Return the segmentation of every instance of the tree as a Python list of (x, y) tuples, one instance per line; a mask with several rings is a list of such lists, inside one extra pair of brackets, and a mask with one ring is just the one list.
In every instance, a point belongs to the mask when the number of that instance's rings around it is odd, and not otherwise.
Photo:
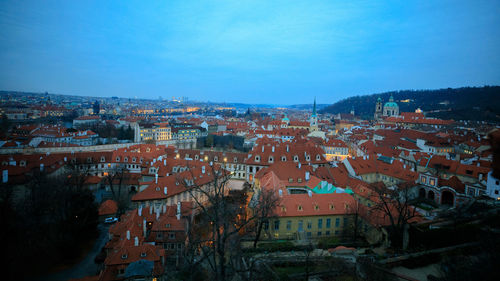
[(269, 219), (275, 216), (275, 211), (280, 201), (280, 197), (276, 195), (276, 192), (272, 190), (262, 189), (255, 193), (254, 198), (250, 203), (250, 205), (255, 214), (256, 218), (256, 232), (254, 240), (253, 247), (256, 248), (257, 244), (260, 239), (262, 230), (265, 223), (269, 224)]
[(403, 188), (394, 187), (391, 189), (382, 184), (373, 184), (369, 187), (375, 192), (377, 201), (372, 210), (380, 211), (389, 221), (389, 234), (391, 238), (392, 245), (398, 248), (405, 248), (407, 244), (404, 241), (405, 232), (409, 226), (409, 221), (416, 216), (416, 212), (415, 208), (411, 206), (412, 200), (410, 189), (406, 183)]
[(117, 163), (112, 169), (108, 171), (108, 173), (105, 177), (106, 182), (110, 188), (114, 201), (117, 202), (118, 209), (117, 212), (117, 217), (120, 217), (125, 211), (128, 207), (129, 202), (128, 193), (126, 190), (124, 192), (125, 187), (124, 184), (130, 175), (129, 174), (127, 169), (121, 164)]
[[(248, 277), (248, 270), (252, 270), (252, 266), (242, 266), (245, 258), (242, 252), (240, 243), (248, 228), (252, 223), (265, 216), (264, 206), (264, 202), (256, 202), (251, 212), (246, 209), (248, 198), (248, 184), (244, 191), (231, 191), (229, 187), (230, 173), (219, 165), (210, 164), (207, 172), (200, 177), (199, 169), (189, 168), (188, 173), (178, 175), (178, 181), (182, 183), (194, 202), (196, 216), (195, 221), (190, 227), (188, 235), (189, 243), (186, 254), (187, 267), (193, 268), (203, 264), (210, 274), (211, 280), (224, 280), (236, 274), (245, 279)], [(210, 177), (208, 181), (206, 177)]]

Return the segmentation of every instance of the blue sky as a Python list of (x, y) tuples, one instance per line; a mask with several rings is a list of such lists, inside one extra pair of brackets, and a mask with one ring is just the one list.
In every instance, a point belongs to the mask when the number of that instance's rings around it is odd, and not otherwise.
[(183, 96), (202, 101), (290, 104), (312, 102), (314, 95), (319, 103), (332, 103), (349, 96), (401, 89), (421, 89), (500, 84), (500, 1), (437, 1), (408, 0), (403, 1), (185, 1), (20, 1), (2, 0), (0, 4), (0, 89), (97, 96), (112, 96), (153, 98)]

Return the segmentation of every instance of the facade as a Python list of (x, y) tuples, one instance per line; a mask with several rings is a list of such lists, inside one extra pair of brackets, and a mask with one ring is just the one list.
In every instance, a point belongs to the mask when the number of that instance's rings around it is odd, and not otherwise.
[(164, 141), (172, 139), (172, 135), (171, 128), (167, 123), (157, 123), (145, 125), (140, 125), (135, 122), (134, 131), (134, 142), (155, 141)]

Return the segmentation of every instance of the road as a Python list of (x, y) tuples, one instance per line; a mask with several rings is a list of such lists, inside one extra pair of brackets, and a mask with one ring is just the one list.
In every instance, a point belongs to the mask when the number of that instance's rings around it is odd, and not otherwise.
[(108, 233), (109, 225), (99, 224), (98, 227), (99, 232), (99, 236), (95, 242), (92, 248), (82, 261), (68, 269), (35, 279), (38, 281), (65, 281), (74, 278), (81, 278), (86, 276), (97, 275), (98, 273), (98, 266), (94, 263), (94, 259), (108, 240)]

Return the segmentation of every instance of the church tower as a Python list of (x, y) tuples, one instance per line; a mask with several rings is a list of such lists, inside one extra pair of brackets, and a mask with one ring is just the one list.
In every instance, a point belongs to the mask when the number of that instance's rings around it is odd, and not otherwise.
[(313, 111), (310, 120), (310, 132), (318, 131), (319, 130), (318, 125), (318, 120), (316, 110), (316, 99), (315, 97), (313, 107)]
[(381, 98), (379, 97), (377, 100), (375, 109), (374, 118), (375, 120), (379, 120), (383, 113), (382, 102)]

